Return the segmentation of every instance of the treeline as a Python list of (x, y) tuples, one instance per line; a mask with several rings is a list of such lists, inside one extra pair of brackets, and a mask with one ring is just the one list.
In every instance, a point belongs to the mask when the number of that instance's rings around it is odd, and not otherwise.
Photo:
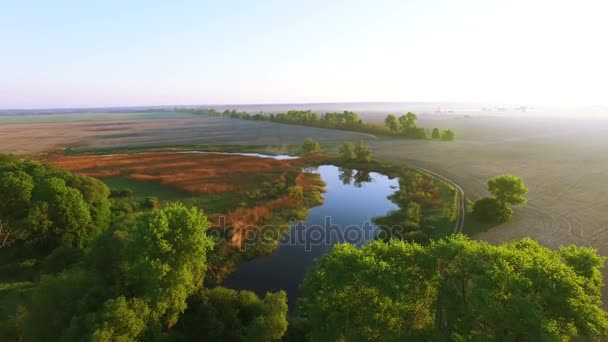
[[(421, 127), (417, 127), (416, 121), (418, 116), (410, 112), (398, 118), (393, 115), (389, 115), (385, 121), (386, 126), (363, 122), (357, 113), (349, 111), (324, 113), (320, 115), (310, 110), (290, 110), (285, 113), (279, 113), (275, 114), (262, 112), (254, 114), (238, 111), (234, 109), (230, 110), (227, 109), (221, 112), (213, 109), (178, 109), (199, 115), (228, 117), (237, 119), (266, 121), (307, 126), (342, 130), (366, 133), (412, 139), (427, 139), (427, 134), (426, 129)], [(431, 134), (431, 139), (454, 140), (454, 134), (451, 130), (447, 130), (440, 133), (438, 129), (434, 128)], [(439, 137), (435, 136), (439, 133)]]

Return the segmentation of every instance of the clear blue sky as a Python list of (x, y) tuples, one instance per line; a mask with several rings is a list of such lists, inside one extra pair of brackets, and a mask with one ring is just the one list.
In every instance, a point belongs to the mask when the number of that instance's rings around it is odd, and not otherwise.
[(561, 1), (530, 0), (394, 1), (261, 1), (0, 1), (0, 108), (23, 108), (136, 105), (269, 103), (355, 101), (470, 101), (607, 104), (608, 60), (608, 7), (605, 0)]

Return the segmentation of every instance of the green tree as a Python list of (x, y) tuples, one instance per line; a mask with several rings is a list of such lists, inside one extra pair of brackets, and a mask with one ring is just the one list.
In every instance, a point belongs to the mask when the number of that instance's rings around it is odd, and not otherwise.
[(508, 204), (500, 202), (494, 198), (490, 197), (485, 197), (475, 202), (473, 209), (473, 214), (478, 220), (486, 222), (501, 223), (506, 222), (510, 220), (512, 216), (512, 209)]
[(303, 143), (302, 146), (302, 150), (306, 153), (317, 153), (322, 151), (319, 143), (311, 138), (306, 138)]
[(420, 205), (416, 202), (411, 201), (407, 206), (405, 226), (408, 227), (414, 228), (418, 228), (420, 227), (420, 223), (422, 219), (422, 210)]
[(389, 129), (389, 131), (393, 132), (397, 132), (399, 129), (399, 122), (396, 116), (392, 114), (389, 114), (385, 119), (385, 124)]
[(438, 129), (439, 128), (433, 128), (432, 133), (432, 139), (440, 139), (440, 133)]
[(171, 338), (180, 341), (187, 341), (196, 340), (203, 336), (210, 341), (270, 341), (279, 340), (284, 334), (287, 328), (287, 298), (285, 292), (269, 293), (262, 299), (250, 291), (237, 291), (220, 287), (202, 291), (190, 298), (188, 309), (171, 332)]
[(34, 180), (30, 175), (20, 170), (15, 171), (0, 172), (0, 215), (10, 221), (8, 222), (13, 222), (22, 218), (27, 214), (34, 187)]
[(355, 157), (358, 161), (367, 162), (371, 161), (372, 156), (372, 152), (367, 145), (367, 144), (360, 140), (355, 142), (354, 147), (354, 151)]
[(524, 205), (527, 201), (525, 196), (528, 192), (528, 190), (521, 178), (513, 175), (505, 174), (506, 175), (501, 175), (488, 180), (487, 184), (489, 192), (500, 202), (512, 205)]
[(207, 252), (213, 245), (212, 240), (205, 234), (209, 224), (203, 212), (195, 208), (188, 209), (181, 204), (171, 204), (167, 208), (150, 212), (143, 215), (136, 225), (132, 241), (127, 247), (127, 256), (130, 267), (128, 277), (135, 296), (149, 300), (154, 317), (160, 319), (168, 327), (172, 327), (186, 307), (186, 299), (202, 286), (203, 279), (207, 268), (206, 256)]
[(355, 147), (352, 142), (344, 142), (340, 147), (339, 152), (340, 154), (342, 159), (346, 161), (352, 160), (356, 158), (355, 149)]
[(308, 272), (302, 285), (302, 294), (297, 307), (298, 322), (303, 322), (305, 336), (312, 341), (341, 340), (364, 340), (369, 341), (392, 340), (524, 340), (543, 341), (566, 340), (579, 336), (592, 340), (605, 340), (608, 336), (608, 315), (601, 307), (600, 291), (602, 284), (600, 271), (604, 261), (594, 250), (571, 247), (555, 252), (529, 239), (497, 246), (472, 240), (460, 235), (433, 242), (428, 247), (396, 240), (386, 243), (377, 241), (358, 249), (351, 245), (338, 245)]
[(400, 126), (402, 130), (406, 131), (409, 129), (413, 129), (417, 127), (416, 123), (417, 119), (417, 115), (411, 112), (409, 112), (404, 115), (400, 116), (398, 120), (399, 122), (399, 126)]
[(60, 245), (65, 246), (84, 247), (94, 239), (98, 232), (91, 230), (91, 215), (82, 195), (78, 190), (66, 186), (65, 182), (61, 179), (53, 177), (44, 181), (37, 185), (32, 196), (31, 207), (28, 218), (27, 223), (23, 225), (19, 233), (21, 239), (53, 248)]
[(454, 132), (448, 129), (448, 130), (443, 131), (441, 135), (441, 140), (446, 141), (453, 141), (455, 138), (455, 136)]
[(114, 341), (136, 341), (141, 334), (146, 330), (150, 314), (150, 310), (147, 304), (144, 300), (137, 298), (127, 299), (123, 296), (106, 301), (101, 311), (88, 318), (93, 321), (92, 326), (89, 330), (93, 331), (91, 337), (91, 341), (99, 342)]

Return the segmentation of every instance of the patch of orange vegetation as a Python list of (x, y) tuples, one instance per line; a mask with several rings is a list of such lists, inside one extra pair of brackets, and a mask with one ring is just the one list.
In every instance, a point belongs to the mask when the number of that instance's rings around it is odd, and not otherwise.
[(203, 194), (218, 193), (230, 191), (245, 192), (249, 190), (254, 186), (265, 181), (272, 181), (283, 178), (287, 172), (300, 172), (289, 160), (279, 160), (237, 155), (193, 153), (159, 152), (152, 153), (126, 154), (101, 156), (88, 155), (82, 156), (66, 156), (50, 157), (49, 162), (79, 174), (100, 178), (119, 176), (125, 176), (133, 180), (148, 181), (156, 181), (166, 185), (174, 186), (182, 190), (195, 194)]

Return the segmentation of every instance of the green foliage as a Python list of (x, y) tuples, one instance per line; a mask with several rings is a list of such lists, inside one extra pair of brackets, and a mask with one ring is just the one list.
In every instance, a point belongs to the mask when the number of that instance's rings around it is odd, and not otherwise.
[(339, 152), (341, 156), (342, 159), (346, 161), (354, 160), (356, 157), (354, 144), (351, 142), (344, 142), (340, 147)]
[(302, 150), (306, 153), (317, 153), (322, 151), (320, 146), (319, 143), (311, 138), (306, 138), (303, 143), (302, 146)]
[(288, 188), (287, 193), (288, 191), (288, 196), (295, 199), (303, 199), (304, 195), (304, 189), (300, 186), (292, 186)]
[(602, 286), (600, 271), (604, 261), (594, 250), (571, 247), (555, 252), (529, 239), (498, 246), (469, 240), (461, 235), (431, 243), (428, 247), (397, 241), (387, 243), (375, 242), (359, 249), (350, 245), (339, 245), (329, 254), (321, 258), (315, 267), (308, 272), (302, 287), (303, 295), (298, 304), (298, 322), (304, 322), (307, 338), (313, 341), (340, 340), (522, 340), (541, 341), (568, 340), (578, 335), (593, 340), (605, 340), (608, 336), (608, 314), (601, 309), (600, 290)]
[(506, 175), (501, 175), (488, 180), (487, 184), (489, 192), (499, 201), (505, 203), (512, 205), (522, 205), (528, 202), (524, 195), (528, 193), (528, 188), (524, 185), (522, 178), (512, 175), (504, 174)]
[(367, 145), (363, 141), (359, 140), (354, 143), (354, 148), (355, 160), (363, 162), (367, 162), (371, 161), (372, 156), (372, 152)]
[(399, 122), (396, 116), (392, 114), (388, 114), (384, 121), (384, 122), (387, 127), (388, 127), (389, 131), (394, 132), (398, 132), (399, 130)]
[(12, 218), (13, 222), (22, 218), (27, 214), (29, 205), (34, 187), (34, 182), (33, 177), (21, 170), (14, 171), (0, 171), (0, 194), (1, 198), (0, 203), (0, 217)]
[(91, 340), (96, 342), (117, 341), (136, 341), (141, 334), (145, 331), (150, 315), (150, 309), (145, 301), (138, 298), (134, 298), (127, 300), (123, 295), (117, 298), (109, 300), (105, 302), (103, 308), (100, 312), (89, 317), (92, 332)]
[(336, 245), (332, 252), (319, 259), (315, 267), (308, 272), (302, 285), (302, 296), (298, 303), (297, 313), (306, 324), (308, 332), (307, 339), (311, 341), (335, 341), (339, 340), (354, 341), (405, 340), (414, 338), (427, 330), (433, 319), (432, 312), (432, 295), (435, 290), (429, 283), (421, 280), (431, 278), (435, 267), (434, 260), (426, 256), (422, 247), (414, 244), (394, 243), (389, 244), (376, 242), (360, 249), (348, 244)]
[(98, 232), (90, 230), (93, 229), (91, 213), (81, 193), (76, 189), (68, 187), (62, 179), (51, 177), (37, 185), (32, 198), (31, 209), (26, 223), (19, 232), (19, 238), (39, 245), (53, 248), (57, 246), (73, 246), (82, 248), (92, 241)]
[(23, 161), (7, 156), (0, 156), (0, 216), (9, 222), (19, 240), (46, 252), (51, 252), (56, 246), (63, 246), (84, 248), (110, 224), (110, 212), (109, 189), (101, 182), (93, 178), (76, 176), (69, 172), (55, 167), (28, 161)]
[(502, 175), (490, 179), (487, 183), (489, 192), (494, 196), (492, 197), (483, 198), (474, 203), (473, 214), (479, 221), (495, 223), (502, 223), (510, 220), (513, 212), (510, 205), (521, 205), (527, 202), (525, 195), (528, 191), (521, 178), (511, 175)]
[(440, 133), (438, 129), (439, 128), (433, 128), (431, 137), (435, 140), (440, 139)]
[(406, 212), (406, 220), (403, 224), (407, 227), (410, 227), (419, 228), (422, 217), (422, 210), (420, 205), (416, 202), (413, 202), (413, 201), (408, 204)]
[(206, 261), (206, 253), (213, 245), (212, 240), (205, 234), (209, 224), (203, 212), (195, 208), (187, 208), (180, 204), (172, 204), (162, 210), (157, 210), (144, 214), (138, 221), (133, 235), (133, 239), (127, 250), (130, 267), (128, 277), (135, 296), (148, 298), (155, 316), (159, 318), (169, 327), (175, 324), (179, 315), (186, 309), (186, 298), (201, 287), (207, 266)]
[(455, 135), (454, 132), (448, 129), (449, 130), (444, 130), (441, 134), (441, 140), (446, 141), (452, 141), (455, 139)]
[(364, 123), (357, 113), (350, 111), (336, 112), (326, 113), (320, 116), (309, 110), (291, 110), (286, 113), (271, 114), (269, 113), (259, 113), (252, 115), (245, 112), (239, 112), (235, 110), (226, 110), (222, 113), (212, 109), (186, 109), (186, 111), (202, 115), (221, 116), (240, 119), (251, 120), (262, 120), (283, 123), (335, 129), (367, 133), (393, 136), (411, 139), (426, 139), (426, 133), (424, 128), (419, 128), (416, 124), (417, 116), (410, 112), (398, 118), (391, 114), (385, 120), (385, 127), (380, 125), (368, 123)]
[(490, 197), (485, 197), (475, 202), (473, 209), (473, 215), (482, 222), (501, 223), (506, 222), (510, 220), (512, 216), (512, 210), (509, 205), (499, 201), (494, 198)]
[(287, 328), (287, 300), (285, 292), (269, 293), (262, 299), (249, 291), (237, 291), (220, 287), (201, 292), (190, 300), (188, 309), (171, 332), (171, 339), (179, 341), (187, 341), (196, 340), (204, 336), (206, 341), (272, 341), (280, 339), (284, 334)]
[(417, 117), (414, 113), (410, 112), (409, 112), (404, 115), (400, 116), (398, 120), (401, 130), (405, 131), (416, 128), (417, 127), (416, 125)]

